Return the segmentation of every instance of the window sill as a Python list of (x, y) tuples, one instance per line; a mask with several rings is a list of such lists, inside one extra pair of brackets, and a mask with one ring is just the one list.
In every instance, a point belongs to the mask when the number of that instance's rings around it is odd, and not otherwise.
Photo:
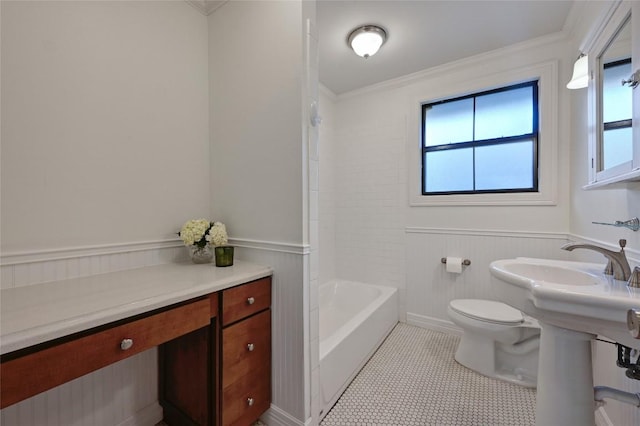
[(583, 191), (584, 190), (598, 189), (610, 185), (618, 183), (635, 182), (640, 181), (640, 168), (626, 173), (611, 177), (598, 181), (590, 183), (582, 187)]
[(451, 195), (438, 195), (428, 196), (416, 195), (410, 197), (409, 204), (412, 207), (456, 206), (507, 206), (530, 205), (556, 205), (558, 201), (554, 198), (539, 192), (533, 193), (507, 193), (485, 194)]

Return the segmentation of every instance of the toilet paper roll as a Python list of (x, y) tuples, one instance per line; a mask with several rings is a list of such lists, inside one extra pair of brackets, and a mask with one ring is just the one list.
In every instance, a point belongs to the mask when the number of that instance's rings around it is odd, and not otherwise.
[(447, 257), (446, 260), (446, 271), (450, 273), (461, 273), (462, 271), (462, 258), (458, 257)]

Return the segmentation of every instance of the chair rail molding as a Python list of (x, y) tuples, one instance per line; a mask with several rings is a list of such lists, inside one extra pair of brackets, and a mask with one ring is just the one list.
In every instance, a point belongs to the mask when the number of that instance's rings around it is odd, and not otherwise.
[(0, 266), (13, 265), (58, 260), (70, 259), (74, 258), (143, 251), (149, 250), (173, 248), (181, 246), (182, 242), (178, 238), (167, 239), (109, 244), (69, 247), (38, 250), (32, 250), (3, 252), (0, 256)]
[(501, 230), (479, 229), (447, 228), (423, 227), (405, 227), (405, 233), (410, 234), (441, 234), (464, 235), (484, 236), (503, 237), (535, 238), (538, 239), (555, 239), (564, 240), (570, 236), (565, 233), (561, 233), (534, 231), (519, 231)]

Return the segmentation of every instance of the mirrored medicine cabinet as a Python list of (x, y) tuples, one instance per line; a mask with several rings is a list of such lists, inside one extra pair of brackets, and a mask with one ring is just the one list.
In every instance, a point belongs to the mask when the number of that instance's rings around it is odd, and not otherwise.
[(588, 91), (589, 107), (589, 183), (583, 188), (588, 189), (600, 187), (617, 182), (640, 181), (640, 87), (637, 82), (640, 78), (640, 2), (632, 1), (622, 1), (614, 3), (603, 26), (593, 39), (592, 45), (587, 49), (589, 61), (589, 87)]

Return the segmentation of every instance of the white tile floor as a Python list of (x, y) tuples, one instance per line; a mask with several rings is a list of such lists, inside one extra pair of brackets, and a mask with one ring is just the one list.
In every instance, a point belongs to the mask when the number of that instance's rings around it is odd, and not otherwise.
[(482, 376), (456, 363), (453, 357), (459, 338), (454, 336), (404, 324), (398, 324), (371, 359), (360, 372), (322, 422), (321, 426), (408, 426), (453, 425), (457, 426), (488, 425), (494, 426), (503, 425), (516, 426), (533, 425), (535, 421), (535, 390), (522, 387)]

